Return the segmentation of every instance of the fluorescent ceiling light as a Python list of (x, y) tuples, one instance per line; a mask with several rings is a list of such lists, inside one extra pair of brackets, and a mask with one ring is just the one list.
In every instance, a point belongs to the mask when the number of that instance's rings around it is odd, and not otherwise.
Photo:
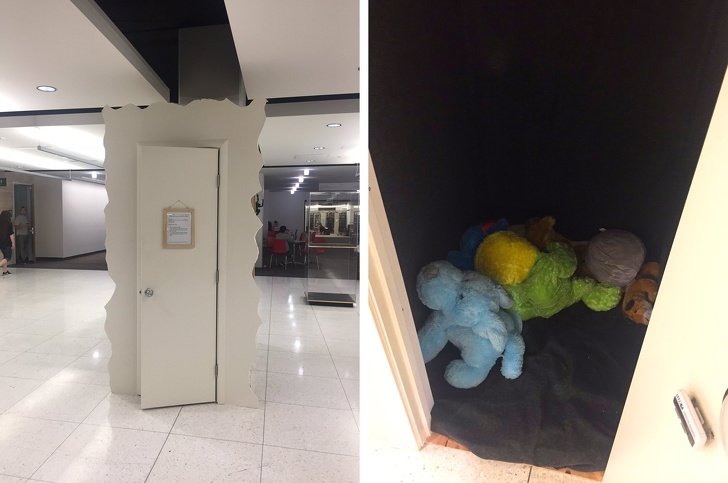
[(55, 87), (47, 85), (40, 85), (36, 87), (36, 89), (42, 92), (55, 92), (57, 89)]
[(299, 176), (298, 181), (299, 179), (299, 183), (302, 183), (304, 181), (304, 177), (303, 176)]
[(295, 190), (296, 189), (291, 189), (290, 192), (290, 194), (294, 194)]
[(326, 126), (330, 128), (335, 128), (340, 127), (343, 125), (339, 123), (331, 123)]
[(323, 150), (326, 148), (322, 146), (318, 146), (313, 148), (315, 150)]
[(60, 157), (73, 162), (77, 162), (90, 165), (98, 168), (102, 168), (104, 166), (94, 161), (90, 161), (79, 158), (69, 154), (58, 151), (54, 149), (43, 146), (37, 146), (37, 150), (45, 153)]
[(308, 169), (304, 169), (303, 174), (304, 172), (304, 176), (308, 176), (310, 174), (310, 170)]

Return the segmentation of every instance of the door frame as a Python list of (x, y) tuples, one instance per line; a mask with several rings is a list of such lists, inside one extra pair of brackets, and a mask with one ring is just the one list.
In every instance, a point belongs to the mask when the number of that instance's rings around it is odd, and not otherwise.
[[(29, 218), (31, 223), (29, 229), (29, 234), (30, 238), (28, 242), (32, 256), (32, 260), (36, 259), (34, 228), (35, 214), (34, 185), (35, 184), (17, 181), (13, 181), (13, 223), (19, 209), (16, 205), (16, 188), (20, 185), (27, 187), (30, 202), (25, 205), (27, 209), (27, 215)], [(17, 253), (19, 253), (19, 247), (17, 247), (13, 252), (13, 264), (17, 258)]]
[(434, 405), (434, 401), (420, 348), (414, 321), (383, 202), (370, 157), (369, 159), (368, 224), (368, 306), (398, 391), (404, 411), (418, 449), (422, 448), (431, 433), (431, 412)]
[[(137, 143), (137, 160), (140, 156), (142, 146), (150, 146), (217, 149), (218, 153), (218, 175), (219, 179), (217, 197), (217, 268), (219, 275), (217, 287), (216, 308), (217, 317), (216, 324), (216, 360), (218, 369), (215, 383), (216, 391), (216, 402), (221, 405), (226, 403), (225, 376), (227, 367), (225, 355), (226, 322), (225, 297), (227, 289), (225, 266), (219, 262), (226, 259), (228, 251), (228, 247), (223, 235), (220, 220), (225, 218), (228, 208), (227, 197), (223, 195), (223, 187), (226, 174), (227, 163), (222, 162), (227, 158), (228, 141), (224, 140), (211, 140), (209, 141), (187, 142), (169, 142), (165, 141)], [(140, 304), (141, 300), (137, 298), (136, 342), (137, 356), (136, 393), (141, 396), (141, 329)], [(141, 263), (139, 238), (137, 235), (137, 258), (136, 262), (137, 286), (140, 287), (140, 267)], [(137, 210), (141, 209), (137, 201)]]

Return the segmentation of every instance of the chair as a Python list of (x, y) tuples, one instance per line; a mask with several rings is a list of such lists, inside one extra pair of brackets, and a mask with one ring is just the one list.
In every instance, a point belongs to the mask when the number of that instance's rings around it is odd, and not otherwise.
[(275, 242), (276, 232), (274, 231), (269, 231), (267, 234), (267, 247), (272, 250), (272, 248)]
[[(325, 252), (325, 248), (315, 248), (315, 253), (317, 265), (317, 269), (320, 269), (319, 260), (319, 255), (321, 255)], [(306, 262), (308, 262), (308, 260), (310, 253), (310, 249), (308, 245), (309, 244), (306, 244), (305, 249)], [(311, 239), (313, 243), (321, 243), (322, 241), (321, 239), (315, 236)]]
[(288, 255), (287, 244), (285, 240), (281, 239), (275, 239), (271, 251), (271, 255), (269, 263), (269, 267), (273, 267), (272, 262), (274, 255), (276, 258), (276, 265), (278, 265), (278, 256), (283, 255), (284, 259), (284, 268), (288, 269), (287, 268)]

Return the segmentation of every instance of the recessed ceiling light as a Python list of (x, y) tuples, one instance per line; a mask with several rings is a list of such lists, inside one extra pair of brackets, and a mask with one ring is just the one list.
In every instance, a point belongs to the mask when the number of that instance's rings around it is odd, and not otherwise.
[(57, 89), (55, 87), (47, 85), (40, 85), (36, 87), (36, 89), (42, 92), (55, 92)]
[(315, 150), (323, 150), (326, 148), (322, 146), (318, 146), (313, 148)]
[(290, 192), (290, 194), (294, 194), (295, 190), (296, 189), (291, 189)]
[(340, 127), (343, 125), (339, 123), (330, 123), (326, 125), (328, 126), (326, 127), (335, 128)]
[[(308, 176), (310, 174), (310, 170), (308, 169), (304, 169), (303, 174), (304, 172), (304, 176)], [(1, 137), (0, 139), (2, 139)]]
[(300, 182), (298, 183), (303, 183), (304, 178), (303, 176), (299, 176), (298, 181)]

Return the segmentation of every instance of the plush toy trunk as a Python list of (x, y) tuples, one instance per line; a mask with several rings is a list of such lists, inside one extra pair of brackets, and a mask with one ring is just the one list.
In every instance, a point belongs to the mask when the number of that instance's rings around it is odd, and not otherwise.
[[(448, 251), (457, 249), (461, 235), (473, 224), (502, 217), (519, 224), (534, 216), (554, 215), (557, 232), (573, 240), (588, 240), (602, 228), (619, 228), (637, 234), (645, 243), (647, 258), (665, 265), (728, 61), (728, 3), (721, 1), (691, 2), (513, 2), (474, 1), (429, 2), (369, 0), (369, 146), (415, 320), (421, 326), (430, 311), (418, 301), (415, 284), (418, 271), (429, 262), (445, 258)], [(628, 386), (632, 374), (624, 373), (621, 382)], [(593, 467), (604, 463), (602, 454)]]

